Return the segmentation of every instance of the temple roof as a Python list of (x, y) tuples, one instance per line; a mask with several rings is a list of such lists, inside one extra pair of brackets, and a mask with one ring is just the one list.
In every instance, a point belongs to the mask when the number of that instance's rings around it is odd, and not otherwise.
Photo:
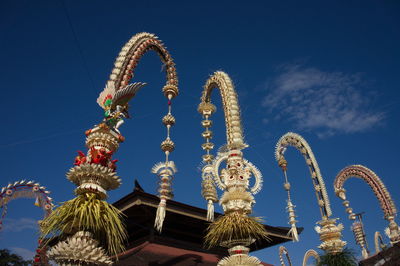
[[(121, 260), (114, 265), (123, 265), (146, 266), (150, 265), (155, 266), (163, 265), (186, 266), (191, 265), (214, 266), (218, 263), (221, 258), (220, 256), (213, 254), (172, 247), (146, 241), (140, 245), (128, 250), (119, 256), (119, 260)], [(270, 264), (262, 263), (262, 265), (269, 266), (273, 266)]]
[[(207, 214), (207, 210), (172, 200), (167, 201), (166, 215), (161, 235), (154, 228), (154, 222), (158, 205), (160, 200), (157, 196), (145, 192), (136, 181), (134, 191), (112, 204), (122, 211), (126, 216), (125, 222), (127, 226), (129, 238), (127, 247), (127, 251), (120, 255), (121, 265), (141, 265), (143, 264), (130, 264), (139, 257), (147, 263), (143, 265), (193, 265), (187, 262), (192, 261), (196, 265), (214, 265), (223, 257), (228, 255), (226, 248), (219, 247), (210, 249), (206, 249), (203, 244), (203, 240), (207, 228), (210, 223), (206, 220)], [(262, 249), (292, 240), (288, 235), (290, 228), (286, 227), (277, 227), (264, 225), (269, 235), (270, 240), (258, 240), (250, 246), (251, 251)], [(175, 264), (164, 264), (170, 260), (176, 262)], [(215, 217), (223, 215), (216, 212)], [(304, 228), (298, 228), (300, 233)], [(149, 264), (151, 260), (154, 264)]]
[(391, 266), (400, 265), (400, 243), (396, 243), (390, 247), (381, 251), (381, 252), (375, 254), (359, 262), (359, 266), (365, 266), (384, 265)]

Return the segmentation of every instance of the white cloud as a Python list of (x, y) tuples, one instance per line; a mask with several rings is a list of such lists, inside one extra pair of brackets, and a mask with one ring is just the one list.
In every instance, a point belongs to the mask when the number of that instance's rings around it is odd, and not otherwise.
[(23, 218), (17, 219), (5, 218), (3, 222), (3, 231), (6, 232), (19, 232), (27, 229), (32, 230), (38, 230), (38, 221), (30, 218)]
[(284, 67), (282, 72), (271, 82), (267, 86), (268, 92), (267, 96), (263, 99), (262, 104), (276, 120), (281, 119), (287, 120), (293, 122), (296, 128), (303, 130), (315, 130), (320, 137), (324, 137), (333, 135), (337, 133), (352, 133), (365, 131), (379, 124), (384, 118), (383, 112), (376, 112), (369, 110), (371, 99), (366, 93), (362, 94), (360, 89), (361, 85), (361, 79), (359, 75), (349, 75), (339, 72), (324, 72), (315, 68), (305, 68), (298, 65)]
[(14, 253), (20, 256), (25, 260), (33, 260), (34, 256), (35, 256), (35, 252), (32, 251), (24, 248), (16, 247), (10, 247), (10, 250)]

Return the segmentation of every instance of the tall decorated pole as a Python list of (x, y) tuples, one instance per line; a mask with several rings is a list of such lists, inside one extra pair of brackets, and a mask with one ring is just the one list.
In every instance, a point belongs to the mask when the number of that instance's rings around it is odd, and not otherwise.
[[(203, 157), (204, 166), (203, 171), (202, 193), (208, 203), (209, 217), (212, 221), (213, 203), (217, 201), (217, 195), (215, 189), (215, 183), (224, 193), (219, 201), (225, 214), (217, 219), (209, 226), (205, 241), (210, 247), (219, 245), (228, 248), (230, 256), (226, 257), (219, 262), (219, 266), (232, 265), (262, 265), (256, 257), (249, 256), (249, 250), (248, 246), (256, 240), (262, 238), (267, 238), (267, 233), (259, 218), (249, 216), (252, 211), (252, 206), (255, 202), (253, 195), (260, 191), (262, 186), (262, 176), (259, 170), (251, 163), (243, 158), (242, 150), (248, 146), (244, 143), (237, 95), (231, 80), (225, 72), (217, 71), (206, 81), (198, 110), (203, 117), (202, 125), (206, 129), (202, 135), (207, 141), (201, 146), (207, 152)], [(210, 116), (216, 111), (216, 107), (211, 103), (211, 93), (214, 88), (219, 88), (222, 99), (226, 125), (227, 143), (215, 159), (210, 153), (214, 145), (209, 141), (212, 137)], [(255, 184), (250, 188), (249, 181), (252, 175), (255, 179)], [(226, 161), (226, 167), (219, 172), (220, 164)]]
[(288, 146), (292, 146), (299, 150), (305, 159), (310, 171), (315, 192), (322, 219), (318, 223), (321, 227), (317, 226), (316, 229), (322, 243), (318, 247), (330, 254), (336, 254), (342, 252), (343, 248), (346, 244), (346, 242), (341, 240), (341, 232), (343, 229), (343, 224), (336, 225), (337, 218), (329, 218), (332, 214), (329, 198), (326, 190), (325, 183), (323, 179), (316, 159), (308, 143), (300, 135), (290, 132), (282, 136), (277, 143), (275, 153), (276, 160), (283, 171), (285, 178), (284, 187), (288, 194), (288, 203), (287, 207), (289, 214), (289, 222), (292, 228), (291, 231), (294, 239), (297, 239), (297, 233), (294, 209), (294, 205), (291, 201), (290, 194), (290, 184), (287, 177), (287, 162), (285, 159), (284, 154)]
[[(158, 54), (166, 70), (166, 83), (162, 90), (163, 94), (167, 99), (168, 113), (161, 119), (166, 128), (166, 138), (161, 144), (161, 149), (165, 154), (165, 161), (155, 164), (151, 171), (159, 177), (159, 189), (158, 189), (160, 201), (157, 211), (154, 227), (160, 232), (165, 218), (166, 206), (167, 200), (173, 198), (172, 187), (171, 187), (174, 174), (177, 172), (174, 162), (169, 160), (169, 155), (175, 149), (175, 145), (170, 136), (170, 129), (175, 123), (175, 119), (172, 113), (172, 100), (179, 94), (178, 85), (178, 79), (174, 62), (171, 56), (161, 41), (154, 34), (146, 33), (139, 33), (131, 38), (122, 49), (116, 60), (114, 69), (113, 69), (107, 84), (112, 88), (113, 87), (120, 89), (128, 85), (133, 75), (133, 72), (142, 56), (148, 51), (153, 50)], [(102, 96), (107, 95), (106, 89)]]
[(364, 180), (372, 189), (379, 202), (385, 218), (389, 223), (388, 228), (385, 230), (392, 244), (400, 242), (400, 231), (399, 227), (395, 221), (395, 218), (397, 214), (397, 210), (390, 194), (382, 181), (373, 171), (366, 167), (361, 165), (351, 165), (341, 170), (335, 179), (334, 184), (335, 193), (339, 198), (343, 200), (343, 204), (346, 209), (346, 211), (349, 215), (349, 219), (354, 220), (352, 228), (357, 244), (359, 244), (362, 250), (362, 254), (364, 258), (368, 257), (368, 253), (362, 225), (361, 221), (356, 221), (357, 215), (353, 211), (348, 200), (346, 198), (346, 191), (344, 188), (344, 184), (347, 179), (354, 177)]
[[(79, 151), (74, 164), (67, 174), (67, 178), (77, 186), (75, 193), (77, 197), (64, 203), (42, 222), (42, 238), (49, 239), (56, 237), (60, 241), (48, 251), (49, 257), (61, 265), (107, 265), (112, 264), (111, 256), (115, 256), (123, 251), (127, 234), (121, 218), (121, 212), (105, 201), (107, 197), (107, 191), (118, 188), (121, 184), (121, 180), (116, 173), (116, 161), (113, 156), (120, 144), (124, 139), (119, 130), (125, 118), (129, 118), (128, 103), (145, 83), (129, 83), (133, 76), (133, 72), (144, 53), (150, 50), (156, 51), (166, 66), (167, 76), (167, 82), (162, 90), (168, 101), (168, 115), (171, 116), (171, 101), (178, 93), (176, 73), (172, 59), (161, 42), (155, 35), (147, 33), (140, 33), (133, 36), (122, 49), (116, 60), (109, 80), (96, 102), (104, 109), (104, 117), (101, 123), (86, 131), (86, 153)], [(173, 143), (169, 138), (169, 129), (172, 124), (167, 125), (168, 136), (161, 146), (167, 157), (165, 164), (169, 170), (168, 154), (173, 150)], [(162, 175), (165, 180), (168, 176)]]

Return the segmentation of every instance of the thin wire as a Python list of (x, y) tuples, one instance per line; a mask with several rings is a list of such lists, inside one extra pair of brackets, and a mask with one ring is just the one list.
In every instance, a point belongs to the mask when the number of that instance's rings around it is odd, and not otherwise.
[(89, 69), (87, 63), (83, 54), (83, 51), (77, 36), (76, 32), (74, 28), (65, 3), (64, 0), (60, 0), (61, 3), (66, 16), (67, 20), (73, 36), (81, 59), (83, 64), (83, 68), (84, 68), (88, 76), (92, 87), (92, 91), (96, 94), (99, 92), (96, 90), (92, 76), (90, 74)]
[(49, 135), (32, 139), (25, 140), (21, 140), (16, 142), (0, 145), (0, 149), (3, 148), (13, 147), (15, 146), (24, 144), (24, 145), (38, 142), (61, 136), (65, 135), (69, 135), (82, 131), (78, 129), (75, 130), (65, 131), (64, 131)]

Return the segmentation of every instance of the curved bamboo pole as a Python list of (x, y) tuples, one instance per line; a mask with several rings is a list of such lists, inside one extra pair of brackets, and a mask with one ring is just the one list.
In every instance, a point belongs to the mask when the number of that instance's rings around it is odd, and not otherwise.
[(288, 262), (288, 266), (292, 266), (292, 264), (288, 251), (284, 246), (280, 246), (279, 249), (279, 255), (281, 266), (285, 266), (283, 255), (285, 255)]
[(125, 91), (134, 74), (134, 71), (143, 55), (148, 51), (153, 50), (158, 54), (166, 69), (166, 83), (162, 90), (164, 94), (168, 99), (168, 114), (162, 120), (167, 129), (167, 137), (161, 144), (161, 148), (165, 153), (166, 158), (164, 162), (158, 163), (153, 167), (152, 172), (160, 178), (160, 183), (159, 194), (160, 200), (154, 225), (157, 230), (161, 232), (166, 213), (166, 202), (173, 197), (171, 182), (176, 171), (175, 165), (173, 161), (169, 162), (169, 154), (174, 150), (175, 146), (174, 142), (170, 138), (170, 129), (175, 123), (175, 119), (171, 113), (171, 100), (178, 95), (178, 80), (175, 65), (171, 56), (158, 37), (153, 34), (143, 32), (134, 35), (124, 46), (116, 59), (114, 66), (105, 90), (100, 95), (98, 101), (99, 104), (103, 103), (105, 97), (109, 94), (110, 88), (114, 88), (116, 95), (119, 92)]
[(311, 176), (314, 186), (315, 192), (320, 210), (322, 219), (328, 219), (332, 214), (329, 198), (326, 189), (325, 183), (322, 177), (318, 164), (310, 146), (304, 138), (298, 134), (292, 132), (288, 132), (279, 139), (275, 151), (275, 157), (277, 161), (281, 164), (285, 160), (284, 155), (287, 147), (290, 146), (294, 147), (301, 152), (310, 171)]
[(2, 223), (7, 213), (7, 204), (11, 201), (20, 198), (35, 198), (35, 206), (41, 207), (44, 212), (44, 217), (49, 216), (52, 211), (54, 205), (52, 202), (52, 198), (49, 196), (50, 192), (46, 190), (46, 187), (42, 186), (38, 183), (31, 181), (22, 180), (9, 184), (1, 189), (0, 194), (0, 208), (1, 212), (0, 221), (0, 232), (2, 228)]
[(206, 81), (202, 95), (200, 104), (198, 109), (201, 114), (206, 115), (211, 115), (216, 109), (211, 102), (211, 94), (214, 89), (219, 89), (221, 96), (225, 117), (226, 132), (228, 149), (242, 149), (247, 146), (244, 142), (243, 133), (240, 115), (240, 108), (238, 102), (238, 98), (232, 82), (229, 76), (225, 73), (221, 71), (217, 71)]
[[(38, 183), (31, 181), (22, 180), (9, 184), (1, 189), (0, 196), (0, 208), (1, 212), (0, 221), (0, 232), (2, 229), (3, 220), (7, 213), (7, 205), (10, 201), (21, 198), (35, 198), (35, 206), (43, 208), (44, 214), (44, 218), (48, 217), (51, 213), (54, 206), (52, 202), (53, 200), (49, 195), (50, 191), (46, 190), (46, 187), (42, 186)], [(42, 241), (38, 241), (38, 246), (34, 259), (33, 265), (48, 265), (47, 250), (47, 246), (42, 244)], [(40, 225), (42, 221), (39, 221), (39, 227)]]
[[(249, 256), (249, 245), (257, 239), (268, 237), (265, 229), (258, 219), (247, 215), (252, 212), (252, 206), (255, 202), (253, 195), (261, 189), (262, 179), (260, 171), (252, 164), (243, 158), (242, 149), (248, 146), (244, 143), (240, 115), (240, 111), (236, 92), (231, 80), (227, 74), (221, 71), (216, 71), (206, 82), (198, 109), (203, 118), (202, 124), (205, 130), (202, 135), (206, 141), (201, 147), (207, 152), (203, 157), (204, 166), (202, 170), (202, 194), (208, 202), (208, 219), (212, 221), (213, 215), (209, 214), (214, 210), (209, 206), (218, 200), (215, 188), (215, 182), (224, 193), (220, 200), (225, 214), (210, 225), (205, 240), (210, 246), (219, 245), (227, 247), (230, 255), (219, 262), (218, 266), (229, 265), (261, 265), (257, 258)], [(220, 151), (217, 158), (209, 153), (215, 145), (209, 141), (212, 137), (210, 116), (216, 111), (216, 107), (211, 103), (211, 93), (216, 87), (220, 90), (225, 117), (227, 141), (225, 149)], [(222, 161), (226, 161), (226, 168), (219, 173), (219, 168)], [(249, 182), (250, 177), (255, 176), (255, 184), (250, 189)]]
[(349, 219), (355, 220), (355, 216), (353, 213), (352, 208), (349, 207), (349, 202), (346, 198), (346, 190), (344, 189), (344, 185), (345, 181), (352, 177), (356, 177), (362, 179), (370, 186), (378, 200), (381, 208), (384, 214), (384, 218), (390, 223), (386, 231), (389, 237), (392, 244), (400, 241), (400, 231), (395, 219), (397, 212), (394, 202), (392, 199), (390, 194), (381, 180), (373, 171), (366, 167), (361, 165), (353, 165), (343, 168), (336, 177), (334, 183), (335, 194), (343, 200), (343, 204), (346, 208), (346, 211), (349, 215)]
[(318, 254), (315, 250), (311, 249), (309, 251), (308, 249), (303, 258), (303, 261), (302, 266), (306, 266), (308, 265), (307, 263), (310, 257), (314, 257), (317, 263), (318, 266), (318, 264), (320, 259)]
[(336, 219), (331, 219), (332, 211), (331, 211), (329, 198), (326, 189), (325, 183), (322, 177), (318, 164), (310, 146), (304, 138), (297, 134), (292, 132), (288, 132), (280, 138), (276, 145), (275, 154), (276, 160), (283, 171), (285, 176), (285, 182), (284, 187), (288, 194), (288, 200), (289, 222), (292, 227), (291, 232), (295, 240), (297, 235), (294, 207), (291, 201), (290, 194), (290, 184), (287, 178), (287, 162), (285, 159), (284, 154), (288, 146), (294, 146), (303, 156), (310, 171), (311, 176), (316, 196), (322, 219), (322, 220), (318, 222), (323, 228), (316, 227), (318, 233), (319, 233), (322, 244), (318, 247), (330, 253), (336, 253), (341, 252), (346, 243), (347, 242), (341, 240), (341, 232), (343, 229), (343, 224), (336, 225)]
[[(154, 50), (160, 57), (161, 61), (165, 64), (166, 72), (166, 84), (162, 91), (165, 93), (172, 93), (174, 98), (178, 93), (178, 80), (174, 62), (166, 48), (156, 35), (144, 32), (136, 34), (124, 45), (115, 61), (114, 66), (109, 78), (108, 84), (112, 83), (117, 90), (121, 89), (127, 86), (134, 75), (134, 71), (137, 66), (140, 59), (147, 51)], [(172, 92), (169, 87), (173, 87)]]
[[(198, 111), (203, 117), (202, 125), (205, 129), (202, 135), (206, 141), (201, 147), (207, 152), (203, 157), (203, 161), (205, 165), (202, 170), (202, 194), (208, 203), (208, 208), (207, 221), (214, 221), (214, 203), (218, 201), (218, 197), (215, 187), (212, 163), (214, 156), (209, 152), (214, 148), (214, 144), (210, 142), (213, 134), (210, 129), (212, 125), (212, 121), (209, 119), (216, 110), (215, 105), (211, 103), (211, 93), (215, 88), (219, 89), (222, 100), (223, 108), (225, 117), (225, 121), (227, 140), (227, 147), (232, 149), (235, 147), (243, 147), (244, 142), (240, 116), (240, 111), (238, 103), (237, 95), (230, 77), (225, 73), (221, 71), (216, 71), (206, 82), (202, 94), (201, 101), (198, 107)], [(217, 181), (220, 187), (221, 183), (218, 178)]]

